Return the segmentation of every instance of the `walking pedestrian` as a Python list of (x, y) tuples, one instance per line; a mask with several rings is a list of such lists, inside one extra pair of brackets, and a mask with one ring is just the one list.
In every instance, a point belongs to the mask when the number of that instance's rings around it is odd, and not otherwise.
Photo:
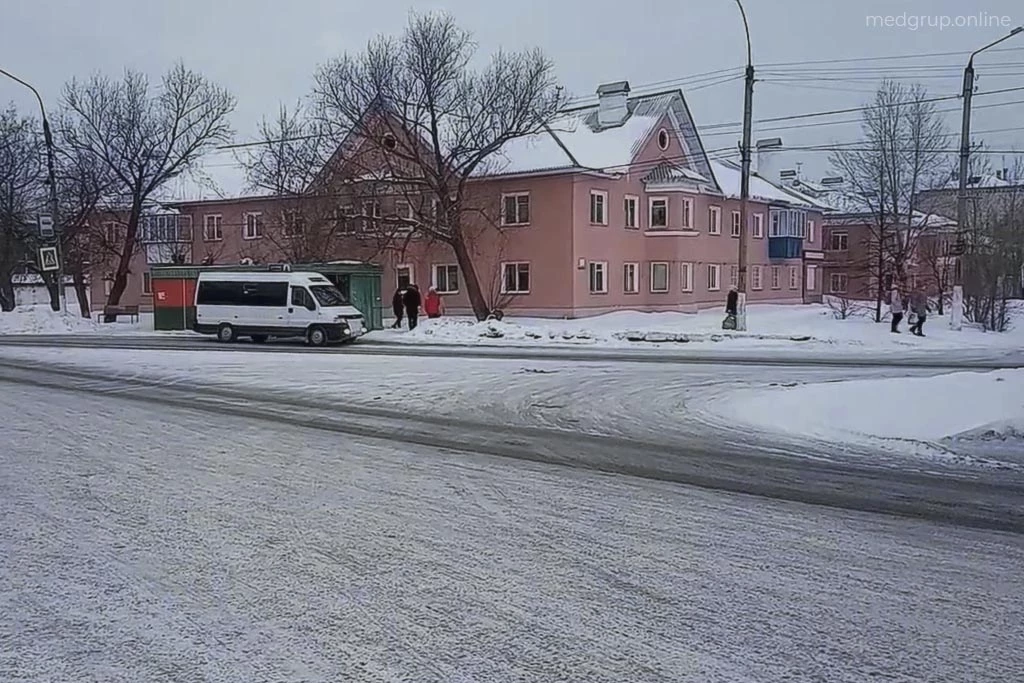
[(737, 325), (738, 297), (738, 289), (736, 285), (732, 285), (727, 296), (726, 309), (726, 317), (723, 321), (722, 328), (726, 330), (735, 330)]
[(894, 289), (891, 293), (890, 309), (892, 318), (891, 327), (891, 333), (900, 334), (899, 325), (904, 316), (904, 306), (901, 293), (898, 289)]
[(409, 331), (414, 330), (417, 324), (419, 312), (422, 302), (420, 293), (416, 284), (410, 284), (403, 297), (405, 312), (408, 321)]
[(917, 336), (924, 337), (923, 330), (923, 326), (926, 320), (929, 311), (927, 295), (919, 288), (912, 293), (910, 300), (910, 307), (915, 316), (915, 320), (909, 329), (911, 333)]
[(405, 289), (398, 287), (393, 296), (392, 302), (393, 312), (395, 317), (395, 321), (391, 327), (395, 329), (401, 328), (403, 318)]
[(429, 319), (433, 319), (440, 318), (444, 311), (444, 307), (442, 299), (434, 286), (429, 287), (428, 292), (424, 299), (423, 306), (424, 311)]

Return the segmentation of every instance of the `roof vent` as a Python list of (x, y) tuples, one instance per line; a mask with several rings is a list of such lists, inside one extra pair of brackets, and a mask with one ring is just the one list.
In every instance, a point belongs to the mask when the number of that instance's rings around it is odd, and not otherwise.
[(628, 97), (630, 90), (629, 81), (620, 81), (600, 85), (597, 90), (599, 102), (598, 109), (598, 123), (601, 128), (611, 127), (621, 125), (628, 116)]
[(822, 178), (821, 185), (826, 186), (833, 186), (840, 185), (844, 182), (842, 177), (838, 176), (831, 176)]
[(792, 169), (788, 169), (780, 171), (780, 179), (784, 181), (789, 180), (795, 180), (797, 176), (796, 170)]

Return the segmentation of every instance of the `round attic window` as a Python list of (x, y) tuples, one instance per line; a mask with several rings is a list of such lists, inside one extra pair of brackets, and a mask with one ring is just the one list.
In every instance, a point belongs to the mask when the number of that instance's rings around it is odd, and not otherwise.
[(667, 130), (663, 129), (658, 131), (657, 139), (659, 148), (663, 151), (667, 150), (669, 146), (669, 136)]
[(383, 143), (386, 148), (391, 150), (395, 149), (397, 145), (397, 141), (394, 135), (390, 133), (386, 133), (383, 137)]

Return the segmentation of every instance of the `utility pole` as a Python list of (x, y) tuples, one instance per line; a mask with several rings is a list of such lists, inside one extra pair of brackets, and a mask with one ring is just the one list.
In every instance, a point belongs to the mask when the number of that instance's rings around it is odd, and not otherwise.
[[(957, 199), (957, 229), (960, 236), (959, 245), (967, 248), (957, 257), (963, 259), (966, 252), (975, 246), (973, 238), (968, 245), (964, 238), (967, 221), (967, 190), (970, 150), (971, 103), (973, 94), (975, 73), (973, 60), (976, 55), (1024, 31), (1024, 25), (1013, 28), (1010, 33), (972, 52), (964, 71), (962, 95), (963, 100)], [(964, 293), (963, 288), (966, 260), (962, 260), (961, 266), (957, 271), (956, 283), (953, 288), (950, 323), (951, 328), (958, 331), (962, 329)]]
[(59, 208), (55, 174), (54, 143), (51, 128), (46, 113), (43, 101), (38, 91), (30, 84), (0, 68), (0, 75), (4, 75), (29, 89), (35, 96), (40, 108), (47, 158), (47, 180), (49, 188), (49, 200), (51, 216), (54, 229), (54, 238), (57, 251), (58, 267), (57, 276), (60, 307), (62, 312), (67, 313), (66, 290), (64, 280), (64, 259), (62, 239), (63, 230), (61, 229), (58, 214)]
[(741, 0), (736, 0), (743, 20), (747, 46), (747, 63), (745, 71), (744, 107), (741, 149), (740, 229), (738, 243), (738, 273), (737, 282), (738, 296), (736, 322), (736, 330), (746, 331), (746, 307), (748, 248), (748, 209), (751, 157), (752, 113), (752, 103), (754, 80), (754, 71), (748, 22)]

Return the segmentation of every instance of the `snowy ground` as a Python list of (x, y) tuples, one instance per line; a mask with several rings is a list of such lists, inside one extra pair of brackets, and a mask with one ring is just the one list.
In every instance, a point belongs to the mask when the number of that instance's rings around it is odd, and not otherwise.
[[(150, 405), (122, 397), (76, 395), (5, 383), (0, 391), (0, 423), (6, 425), (0, 473), (0, 679), (42, 683), (74, 681), (474, 682), (755, 683), (781, 681), (1014, 681), (1024, 669), (1024, 644), (1018, 624), (1024, 621), (1024, 545), (1019, 536), (702, 491), (669, 484), (352, 437), (275, 423)], [(343, 366), (327, 377), (342, 383), (350, 369)]]
[(696, 314), (619, 312), (580, 320), (560, 320), (519, 318), (482, 322), (464, 318), (424, 319), (414, 331), (388, 329), (371, 333), (368, 339), (403, 343), (476, 344), (531, 346), (541, 345), (621, 347), (652, 346), (682, 346), (723, 347), (731, 349), (784, 349), (801, 348), (909, 352), (921, 350), (974, 348), (1015, 349), (1024, 346), (1024, 308), (1011, 331), (1001, 334), (987, 333), (969, 326), (959, 332), (949, 329), (948, 316), (930, 316), (925, 327), (926, 337), (920, 338), (907, 333), (905, 323), (901, 335), (890, 334), (889, 323), (877, 324), (864, 314), (838, 321), (829, 307), (822, 305), (755, 305), (748, 308), (748, 333), (726, 332), (721, 329), (723, 314), (718, 310), (707, 310)]
[[(947, 422), (963, 431), (1024, 414), (1021, 405), (1021, 370), (995, 375), (1007, 381), (949, 385), (945, 377), (988, 377), (969, 373), (942, 376), (936, 369), (900, 370), (896, 379), (892, 368), (818, 368), (711, 365), (683, 367), (632, 363), (443, 358), (333, 354), (0, 347), (0, 362), (37, 363), (98, 371), (108, 377), (151, 380), (171, 386), (206, 386), (255, 390), (267, 396), (295, 397), (359, 409), (387, 408), (435, 421), (440, 431), (449, 420), (549, 428), (598, 435), (641, 439), (652, 444), (691, 445), (758, 442), (791, 455), (816, 458), (859, 459), (898, 466), (973, 466), (1024, 467), (1024, 449), (980, 453), (975, 440), (945, 441)], [(898, 414), (919, 406), (917, 430), (902, 433)], [(965, 407), (952, 396), (971, 396), (970, 405)]]
[(92, 319), (83, 318), (77, 312), (77, 307), (69, 312), (55, 312), (48, 304), (19, 306), (12, 312), (0, 312), (0, 335), (26, 335), (129, 333), (153, 332), (152, 314), (142, 314), (134, 324), (126, 316), (122, 316), (116, 323), (102, 323), (98, 316)]
[(794, 383), (736, 391), (726, 396), (714, 397), (711, 409), (732, 420), (746, 422), (766, 429), (830, 441), (860, 443), (922, 455), (940, 455), (958, 450), (992, 450), (992, 446), (1017, 453), (1016, 461), (1024, 465), (1024, 369), (990, 372), (962, 372), (933, 376), (879, 378), (823, 383), (798, 384)]

